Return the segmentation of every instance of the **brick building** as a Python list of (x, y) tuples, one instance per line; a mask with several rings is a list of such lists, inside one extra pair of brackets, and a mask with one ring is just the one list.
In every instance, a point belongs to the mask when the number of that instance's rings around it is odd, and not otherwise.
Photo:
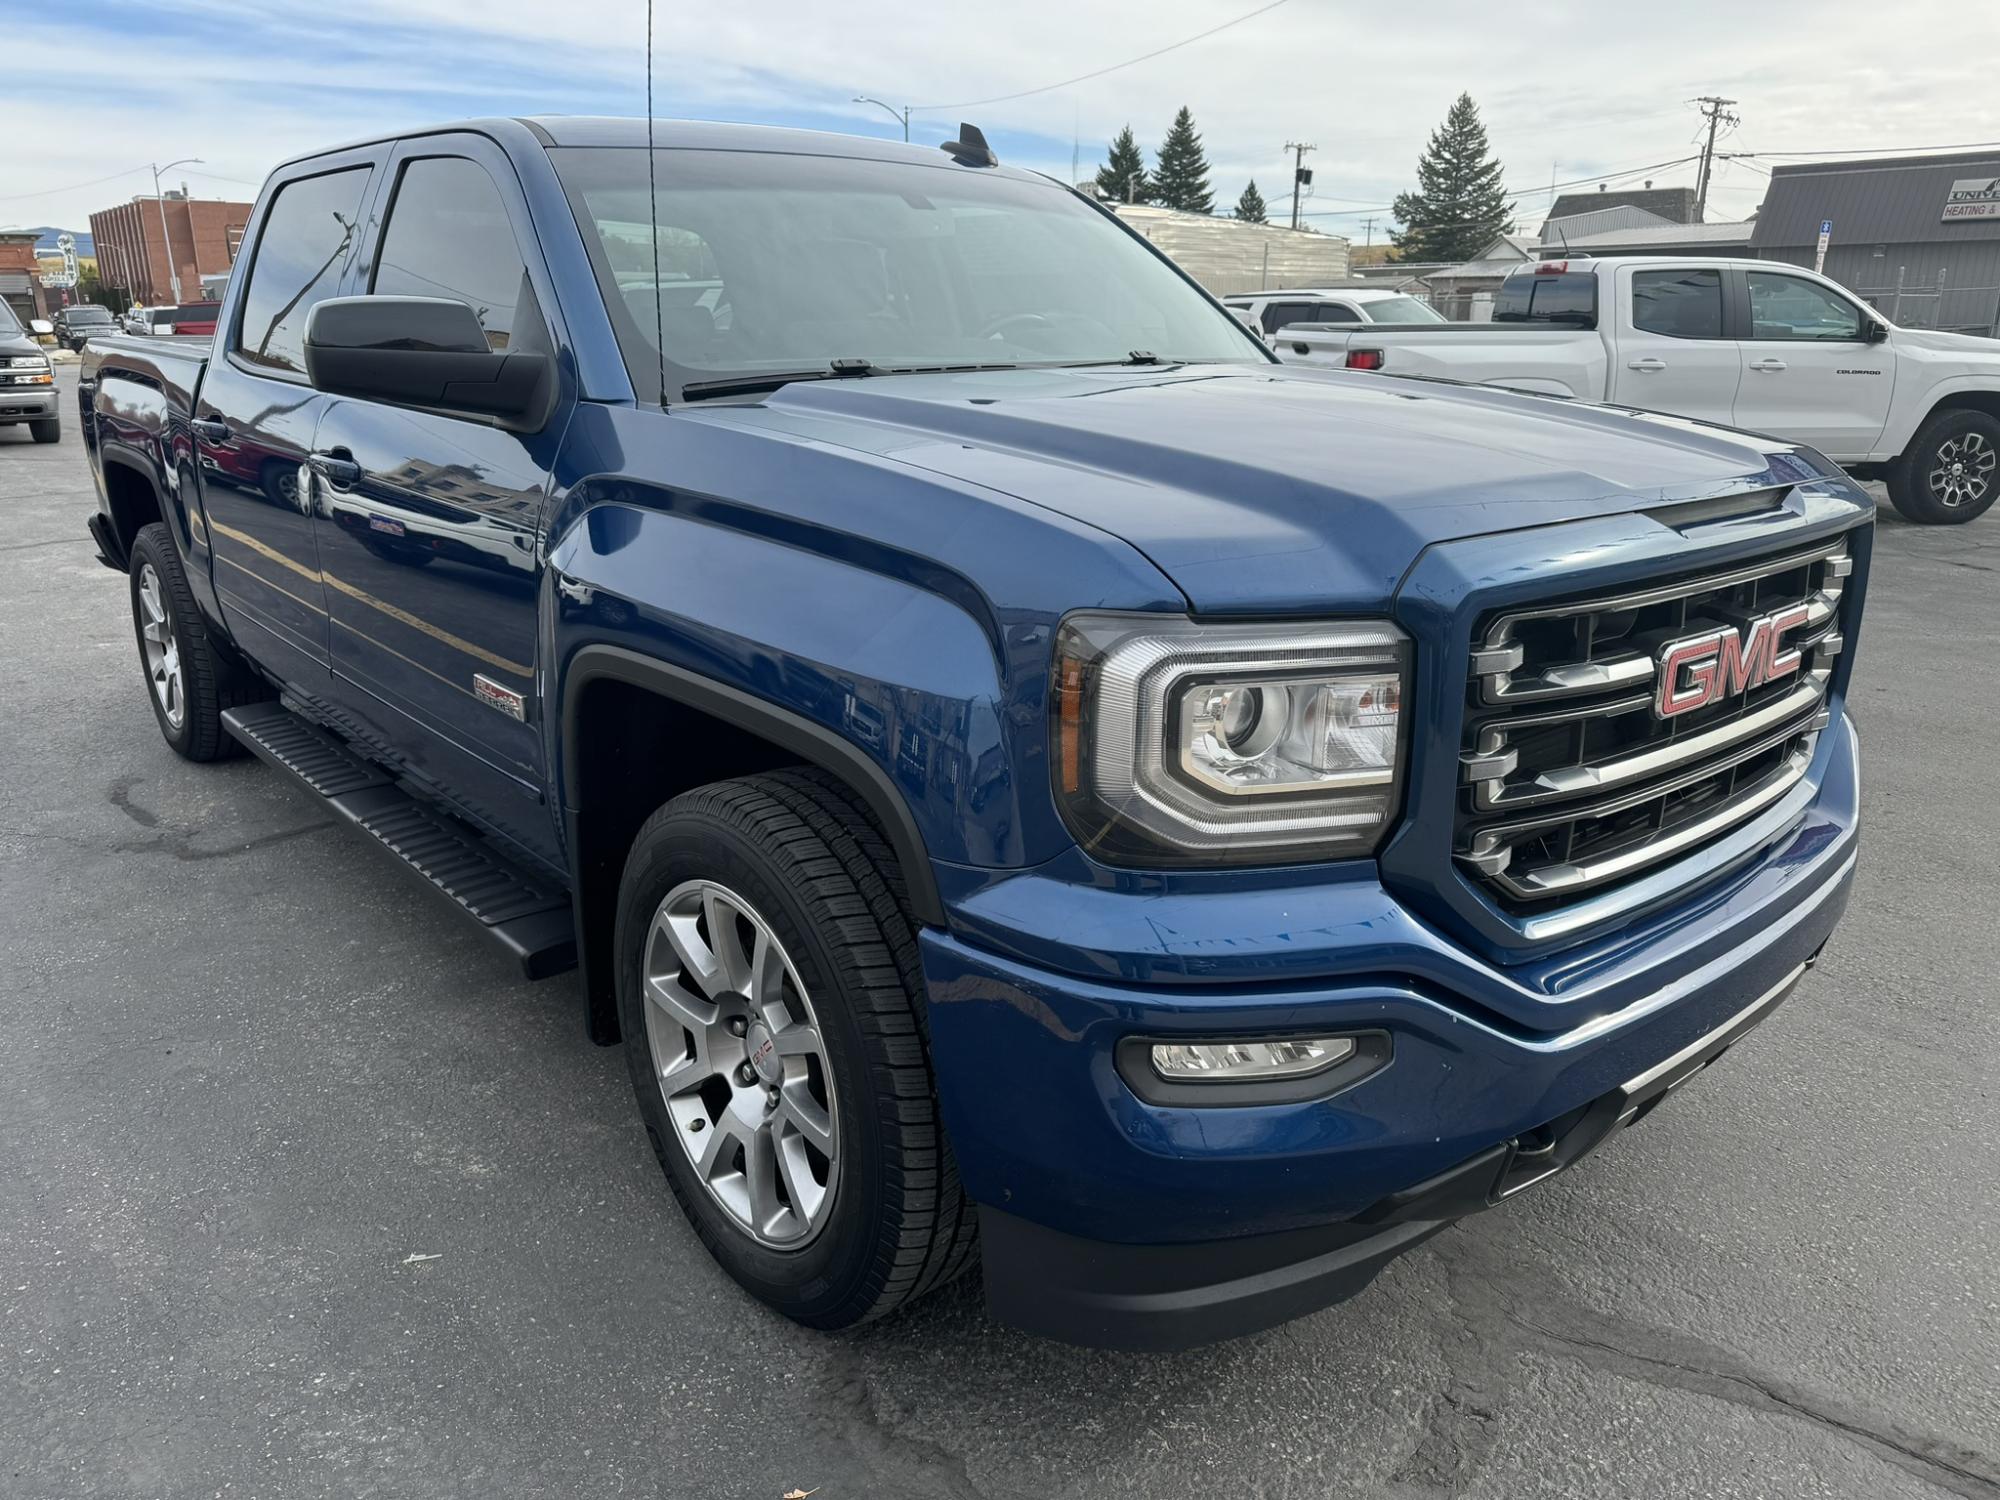
[[(191, 199), (171, 191), (162, 198), (144, 197), (90, 215), (90, 226), (102, 284), (126, 292), (133, 303), (153, 306), (174, 303), (173, 273), (179, 273), (181, 303), (201, 300), (203, 277), (215, 278), (228, 272), (237, 257), (252, 205), (246, 202)], [(163, 211), (167, 240), (162, 238)]]
[(40, 282), (40, 270), (35, 251), (37, 231), (6, 231), (0, 233), (0, 297), (24, 325), (32, 319), (47, 316), (47, 293)]

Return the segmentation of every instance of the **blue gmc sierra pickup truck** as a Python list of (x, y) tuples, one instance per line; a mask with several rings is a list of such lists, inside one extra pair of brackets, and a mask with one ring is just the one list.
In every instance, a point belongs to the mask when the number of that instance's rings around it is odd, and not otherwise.
[(1764, 1020), (1813, 964), (1847, 901), (1857, 850), (1857, 745), (1844, 705), (1873, 533), (1870, 500), (1815, 451), (1675, 419), (1442, 383), (1280, 366), (1221, 306), (1103, 209), (1054, 181), (1000, 165), (971, 127), (942, 150), (752, 127), (553, 119), (480, 121), (350, 145), (282, 165), (261, 192), (212, 344), (93, 340), (80, 373), (80, 420), (102, 501), (90, 524), (105, 563), (128, 574), (142, 669), (167, 743), (196, 762), (247, 748), (294, 778), (540, 976), (579, 967), (593, 1036), (626, 1048), (641, 1116), (674, 1194), (715, 1259), (754, 1297), (824, 1329), (871, 1319), (982, 1262), (989, 1309), (1006, 1322), (1077, 1342), (1169, 1349), (1252, 1331), (1353, 1294), (1400, 1251), (1578, 1161)]

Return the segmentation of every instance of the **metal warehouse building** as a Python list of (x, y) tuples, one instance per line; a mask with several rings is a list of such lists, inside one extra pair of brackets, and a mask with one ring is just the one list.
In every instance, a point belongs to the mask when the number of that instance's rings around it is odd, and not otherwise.
[(2000, 335), (2000, 154), (1986, 153), (1819, 162), (1776, 167), (1750, 241), (1753, 255), (1812, 266), (1823, 224), (1830, 224), (1824, 272), (1860, 294), (1900, 325)]

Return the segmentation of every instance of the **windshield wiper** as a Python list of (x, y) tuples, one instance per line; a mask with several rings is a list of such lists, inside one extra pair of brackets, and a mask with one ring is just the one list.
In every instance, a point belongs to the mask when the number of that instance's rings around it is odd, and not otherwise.
[(737, 395), (769, 392), (795, 382), (863, 377), (895, 372), (881, 368), (866, 359), (844, 358), (831, 360), (828, 365), (817, 369), (747, 375), (689, 383), (681, 388), (682, 400), (701, 400)]

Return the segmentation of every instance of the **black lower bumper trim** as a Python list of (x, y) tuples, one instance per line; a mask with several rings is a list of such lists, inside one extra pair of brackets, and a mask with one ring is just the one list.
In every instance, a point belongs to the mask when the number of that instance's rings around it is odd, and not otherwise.
[(1489, 1146), (1430, 1179), (1388, 1195), (1351, 1220), (1276, 1233), (1182, 1244), (1136, 1245), (1082, 1239), (982, 1205), (980, 1225), (987, 1305), (995, 1319), (1038, 1335), (1087, 1346), (1162, 1351), (1185, 1349), (1258, 1331), (1357, 1295), (1390, 1260), (1465, 1216), (1484, 1209), (1576, 1163), (1621, 1127), (1641, 1118), (1673, 1090), (1710, 1064), (1783, 1002), (1807, 967), (1802, 965), (1718, 1028), (1629, 1082), (1539, 1128)]

